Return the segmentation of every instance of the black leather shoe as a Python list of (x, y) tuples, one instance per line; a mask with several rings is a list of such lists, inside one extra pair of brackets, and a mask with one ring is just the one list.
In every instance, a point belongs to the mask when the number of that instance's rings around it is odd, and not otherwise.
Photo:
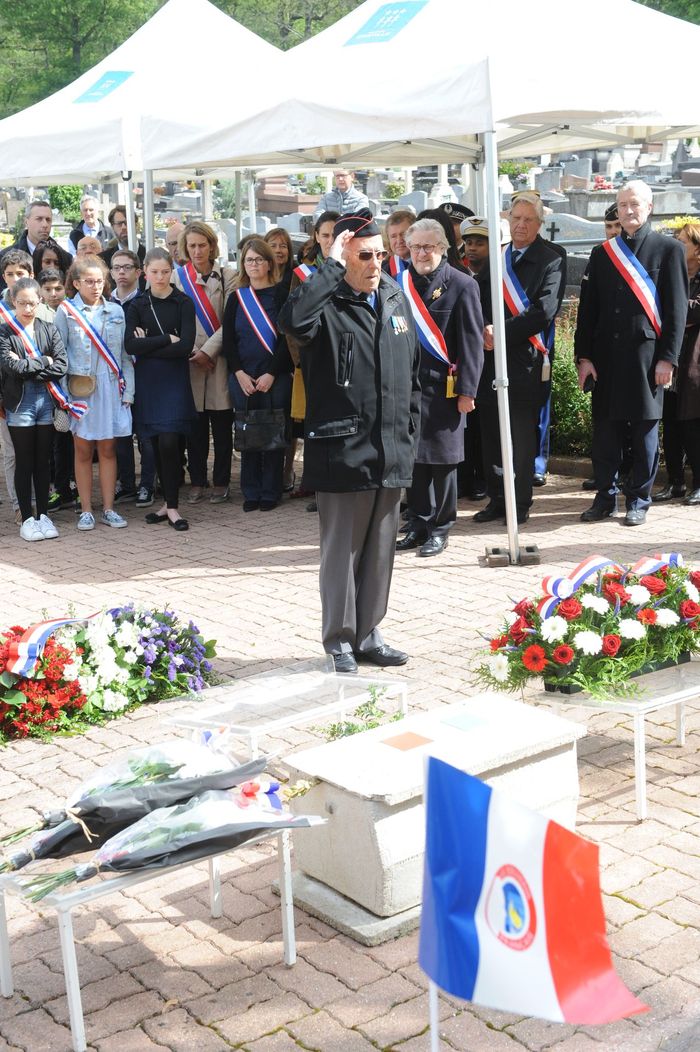
[(686, 496), (686, 486), (683, 484), (673, 484), (669, 483), (661, 490), (657, 493), (653, 495), (653, 503), (667, 502), (675, 498), (680, 498)]
[(590, 478), (583, 481), (581, 488), (585, 491), (592, 491), (596, 489), (595, 479)]
[(256, 500), (245, 500), (243, 504), (243, 512), (250, 512), (259, 510), (260, 506), (260, 502)]
[(529, 519), (529, 511), (517, 511), (517, 523), (522, 524), (526, 523)]
[(486, 498), (487, 492), (483, 486), (479, 485), (476, 485), (466, 491), (465, 495), (466, 499), (473, 501), (480, 501)]
[(408, 654), (384, 644), (376, 648), (355, 653), (355, 657), (359, 662), (372, 664), (382, 667), (398, 666), (403, 665), (408, 661)]
[(404, 551), (416, 548), (423, 544), (425, 540), (425, 535), (417, 532), (413, 529), (409, 529), (402, 538), (396, 542), (396, 551)]
[(627, 511), (624, 520), (624, 524), (627, 526), (635, 526), (643, 524), (646, 519), (647, 513), (646, 509), (632, 509)]
[(595, 522), (602, 521), (612, 516), (614, 509), (594, 504), (580, 515), (580, 520), (583, 522)]
[(437, 555), (443, 552), (448, 545), (448, 539), (447, 535), (435, 535), (427, 539), (421, 546), (417, 554), (421, 557), (428, 557)]
[(145, 522), (150, 525), (164, 523), (168, 518), (167, 514), (161, 514), (152, 512), (145, 515)]
[(357, 673), (358, 667), (355, 657), (352, 652), (342, 652), (337, 654), (333, 654), (334, 667), (336, 673)]
[(533, 473), (533, 487), (543, 487), (546, 483), (546, 478), (545, 474), (539, 473)]
[(473, 516), (473, 521), (479, 523), (501, 520), (505, 518), (505, 510), (491, 502)]
[(174, 521), (168, 518), (168, 522), (169, 526), (179, 532), (185, 532), (189, 530), (189, 525), (188, 520), (183, 518), (179, 518)]
[(685, 499), (684, 503), (687, 505), (700, 505), (700, 488), (696, 488), (691, 491)]

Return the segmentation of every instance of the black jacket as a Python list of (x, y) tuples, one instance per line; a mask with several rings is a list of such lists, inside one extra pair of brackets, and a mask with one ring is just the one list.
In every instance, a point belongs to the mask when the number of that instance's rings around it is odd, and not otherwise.
[[(21, 340), (7, 324), (0, 325), (0, 361), (3, 405), (6, 410), (15, 411), (21, 402), (25, 380), (44, 382), (51, 380), (60, 381), (67, 373), (67, 353), (58, 331), (53, 324), (36, 319), (34, 323), (34, 340), (42, 356), (41, 360), (28, 358)], [(12, 358), (10, 354), (16, 354), (19, 360)], [(53, 360), (51, 365), (46, 362), (49, 357)]]
[(279, 317), (279, 327), (301, 343), (301, 366), (305, 383), (307, 403), (303, 487), (319, 491), (344, 492), (410, 486), (420, 414), (420, 390), (418, 376), (420, 349), (409, 306), (401, 290), (392, 279), (382, 275), (377, 293), (376, 312), (346, 284), (344, 266), (331, 258), (290, 296)]
[(677, 364), (686, 324), (688, 308), (688, 281), (683, 244), (675, 239), (654, 232), (647, 222), (632, 239), (623, 234), (624, 241), (643, 265), (658, 290), (662, 323), (661, 337), (657, 336), (641, 305), (608, 256), (602, 245), (594, 247), (583, 281), (575, 338), (576, 359), (589, 359), (595, 366), (598, 376), (592, 399), (593, 414), (603, 419), (622, 420), (652, 420), (661, 418), (663, 410), (663, 389), (655, 384), (655, 368), (657, 361), (662, 360)]

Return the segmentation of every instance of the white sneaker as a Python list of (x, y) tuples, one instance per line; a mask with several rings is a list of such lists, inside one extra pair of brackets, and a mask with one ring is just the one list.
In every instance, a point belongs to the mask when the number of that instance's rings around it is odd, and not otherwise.
[(45, 539), (53, 539), (58, 537), (59, 535), (58, 531), (52, 521), (46, 514), (42, 514), (38, 520), (38, 526)]
[(38, 521), (31, 517), (23, 521), (20, 530), (20, 537), (26, 541), (30, 542), (43, 541), (45, 537)]
[(90, 512), (82, 512), (78, 518), (77, 529), (81, 531), (87, 531), (95, 529), (95, 522), (94, 515)]
[(124, 528), (128, 525), (127, 520), (111, 509), (109, 510), (104, 510), (101, 516), (101, 520), (102, 524), (115, 528)]

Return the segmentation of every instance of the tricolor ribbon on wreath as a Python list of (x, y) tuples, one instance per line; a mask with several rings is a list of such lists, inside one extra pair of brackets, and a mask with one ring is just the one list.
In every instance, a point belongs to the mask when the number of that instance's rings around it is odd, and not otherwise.
[(650, 556), (641, 557), (632, 567), (627, 568), (602, 555), (591, 555), (581, 562), (568, 576), (560, 577), (552, 575), (544, 577), (542, 581), (543, 596), (537, 605), (537, 611), (543, 619), (552, 616), (560, 602), (575, 593), (588, 578), (605, 569), (611, 568), (624, 574), (631, 573), (637, 575), (652, 574), (667, 566), (683, 566), (683, 558), (680, 553), (671, 552), (667, 553), (656, 553)]
[[(29, 359), (41, 360), (42, 356), (35, 342), (26, 330), (16, 318), (4, 305), (0, 303), (0, 319), (6, 323), (21, 340)], [(47, 381), (47, 389), (61, 409), (65, 410), (76, 419), (82, 418), (88, 410), (88, 404), (82, 400), (71, 401), (59, 383), (55, 381)]]
[[(509, 243), (503, 250), (503, 294), (505, 303), (512, 317), (520, 316), (526, 312), (532, 305), (525, 290), (516, 276), (512, 261), (512, 247)], [(545, 331), (529, 337), (529, 342), (543, 357), (542, 382), (549, 380), (551, 373), (550, 352), (554, 344), (555, 326), (553, 321)]]
[(66, 625), (85, 623), (98, 614), (97, 613), (81, 618), (65, 618), (49, 620), (30, 625), (25, 631), (19, 640), (11, 642), (8, 649), (8, 659), (6, 665), (6, 671), (18, 676), (26, 676), (30, 674), (41, 655), (46, 642), (54, 632)]
[(64, 311), (77, 325), (88, 338), (100, 356), (118, 379), (120, 395), (123, 395), (126, 388), (126, 382), (120, 366), (113, 353), (109, 348), (102, 337), (81, 310), (71, 300), (63, 300), (58, 309)]

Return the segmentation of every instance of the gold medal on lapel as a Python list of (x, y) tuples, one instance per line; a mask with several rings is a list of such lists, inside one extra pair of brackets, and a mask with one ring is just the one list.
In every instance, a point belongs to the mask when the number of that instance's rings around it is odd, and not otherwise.
[(455, 388), (455, 384), (456, 376), (454, 373), (449, 373), (447, 377), (446, 384), (446, 398), (453, 398), (457, 396)]
[(442, 294), (443, 289), (440, 287), (436, 289), (432, 292), (431, 299), (433, 300), (437, 300)]

